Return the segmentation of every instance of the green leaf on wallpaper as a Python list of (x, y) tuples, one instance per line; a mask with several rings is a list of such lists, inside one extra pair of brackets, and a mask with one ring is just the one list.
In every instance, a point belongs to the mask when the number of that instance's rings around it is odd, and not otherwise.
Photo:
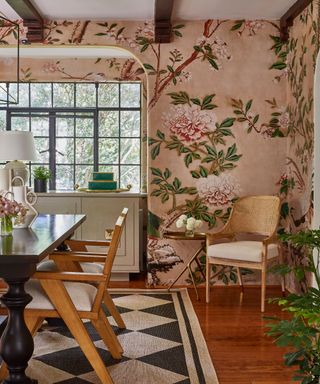
[(235, 23), (231, 29), (231, 31), (233, 31), (237, 30), (241, 28), (245, 21), (246, 20), (236, 20)]
[(152, 175), (153, 175), (157, 176), (162, 177), (162, 173), (160, 169), (158, 168), (151, 167), (151, 169)]
[(191, 174), (193, 178), (199, 179), (201, 177), (199, 173), (200, 172), (195, 171), (191, 171)]
[(190, 100), (192, 103), (196, 105), (201, 106), (201, 101), (197, 98), (191, 98)]
[(172, 66), (168, 65), (167, 64), (167, 68), (169, 72), (174, 73), (174, 70)]
[(149, 46), (149, 44), (145, 44), (145, 46), (144, 44), (140, 50), (141, 53), (145, 51), (145, 49), (146, 51)]
[(215, 158), (211, 156), (206, 156), (208, 157), (203, 158), (201, 162), (202, 163), (209, 163), (215, 160)]
[(167, 193), (165, 193), (162, 195), (161, 202), (164, 203), (169, 200), (169, 194)]
[(145, 69), (155, 71), (154, 67), (150, 64), (146, 63), (143, 64), (143, 65)]
[(259, 114), (255, 116), (253, 120), (253, 124), (256, 124), (258, 122), (259, 118)]
[(174, 188), (177, 190), (181, 187), (181, 181), (176, 177), (175, 176), (173, 183)]
[(227, 152), (226, 159), (228, 159), (233, 155), (235, 154), (237, 150), (236, 145), (237, 144), (233, 144), (232, 146), (228, 148)]
[(163, 174), (164, 178), (167, 179), (171, 176), (172, 172), (167, 168), (165, 168), (165, 170)]
[(177, 105), (182, 104), (189, 104), (190, 106), (190, 100), (189, 96), (186, 92), (182, 91), (178, 92), (173, 92), (166, 94), (171, 97), (172, 101), (171, 100), (171, 104)]
[(156, 158), (160, 153), (160, 148), (161, 144), (160, 143), (156, 145), (152, 148), (151, 153), (151, 157), (154, 161)]
[(182, 35), (179, 31), (173, 30), (174, 35), (179, 36), (177, 37), (182, 37)]
[(245, 112), (247, 113), (250, 109), (252, 105), (253, 100), (252, 99), (250, 100), (246, 103)]
[(207, 169), (205, 167), (201, 166), (199, 167), (200, 171), (200, 174), (201, 176), (206, 178), (207, 176), (208, 178), (209, 173)]
[(180, 29), (185, 27), (185, 25), (183, 24), (179, 24), (172, 27), (174, 29)]
[(208, 58), (208, 62), (209, 62), (211, 66), (217, 70), (219, 70), (219, 68), (216, 62), (213, 58)]
[(158, 185), (162, 183), (163, 179), (159, 178), (155, 178), (151, 181), (151, 185), (152, 184)]
[(269, 68), (271, 69), (282, 70), (286, 68), (287, 67), (286, 63), (285, 63), (281, 61), (277, 61), (276, 63), (272, 64), (273, 65)]
[(199, 45), (198, 47), (197, 45), (193, 47), (196, 52), (203, 52), (203, 50)]
[(184, 159), (184, 160), (186, 167), (190, 167), (189, 166), (192, 162), (193, 161), (193, 157), (191, 153), (190, 153), (186, 155)]
[(119, 36), (123, 31), (125, 28), (126, 27), (123, 27), (119, 29), (116, 35), (118, 38)]
[(156, 134), (158, 138), (159, 137), (161, 140), (165, 140), (165, 134), (159, 130), (158, 129)]
[(222, 135), (223, 133), (223, 136), (230, 136), (235, 137), (231, 130), (226, 128), (224, 129), (220, 129), (219, 127), (219, 131)]
[(236, 118), (227, 118), (221, 123), (220, 128), (225, 128), (233, 126), (235, 119)]
[(210, 145), (205, 145), (205, 147), (207, 150), (208, 154), (213, 155), (211, 156), (217, 157), (217, 152), (215, 148), (213, 147), (208, 146)]
[(167, 143), (166, 148), (167, 148), (171, 150), (174, 149), (176, 149), (181, 145), (177, 142), (172, 142), (168, 144)]

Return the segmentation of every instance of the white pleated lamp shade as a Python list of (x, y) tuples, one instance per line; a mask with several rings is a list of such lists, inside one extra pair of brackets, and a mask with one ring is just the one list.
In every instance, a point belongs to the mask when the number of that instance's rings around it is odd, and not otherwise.
[(3, 161), (19, 160), (24, 161), (37, 161), (37, 153), (35, 147), (34, 138), (32, 132), (24, 131), (0, 131), (0, 160)]

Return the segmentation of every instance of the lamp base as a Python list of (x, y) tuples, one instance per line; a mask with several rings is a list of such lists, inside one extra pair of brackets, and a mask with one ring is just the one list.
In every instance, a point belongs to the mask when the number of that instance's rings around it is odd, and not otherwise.
[[(4, 168), (10, 170), (11, 170), (12, 179), (17, 176), (20, 176), (23, 180), (25, 185), (29, 184), (28, 183), (29, 175), (28, 167), (21, 161), (15, 160), (7, 163)], [(21, 184), (19, 180), (15, 180), (12, 185), (16, 186)]]

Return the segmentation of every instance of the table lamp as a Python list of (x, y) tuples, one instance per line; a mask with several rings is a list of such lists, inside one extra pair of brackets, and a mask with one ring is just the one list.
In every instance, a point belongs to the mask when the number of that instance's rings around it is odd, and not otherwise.
[(27, 165), (21, 161), (37, 161), (37, 154), (34, 141), (33, 133), (26, 131), (0, 131), (0, 161), (9, 161), (4, 168), (10, 170), (11, 170), (12, 178), (16, 176), (21, 176), (25, 183), (25, 185), (28, 181), (29, 174)]

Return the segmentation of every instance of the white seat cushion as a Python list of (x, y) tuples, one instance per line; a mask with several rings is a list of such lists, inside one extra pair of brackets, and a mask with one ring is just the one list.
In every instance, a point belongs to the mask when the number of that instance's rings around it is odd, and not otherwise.
[[(262, 260), (262, 255), (263, 247), (261, 242), (257, 241), (237, 241), (235, 242), (223, 243), (211, 245), (207, 248), (207, 256), (209, 257), (238, 260), (240, 261), (261, 262)], [(270, 259), (278, 255), (278, 248), (276, 244), (270, 244), (268, 247), (267, 257)]]
[[(88, 273), (92, 273), (103, 274), (104, 264), (86, 262), (88, 263), (80, 263), (81, 266), (83, 270), (83, 272)], [(37, 266), (37, 270), (40, 271), (48, 271), (53, 272), (58, 271), (58, 270), (57, 266), (53, 260), (47, 260), (42, 262)]]
[[(97, 290), (93, 285), (88, 284), (84, 283), (72, 282), (63, 282), (71, 299), (75, 306), (78, 311), (91, 311), (94, 300), (96, 296)], [(25, 288), (26, 292), (30, 294), (33, 298), (32, 302), (28, 304), (27, 308), (32, 309), (41, 309), (50, 310), (55, 309), (51, 302), (42, 288), (39, 281), (35, 279), (31, 279), (26, 283)]]

